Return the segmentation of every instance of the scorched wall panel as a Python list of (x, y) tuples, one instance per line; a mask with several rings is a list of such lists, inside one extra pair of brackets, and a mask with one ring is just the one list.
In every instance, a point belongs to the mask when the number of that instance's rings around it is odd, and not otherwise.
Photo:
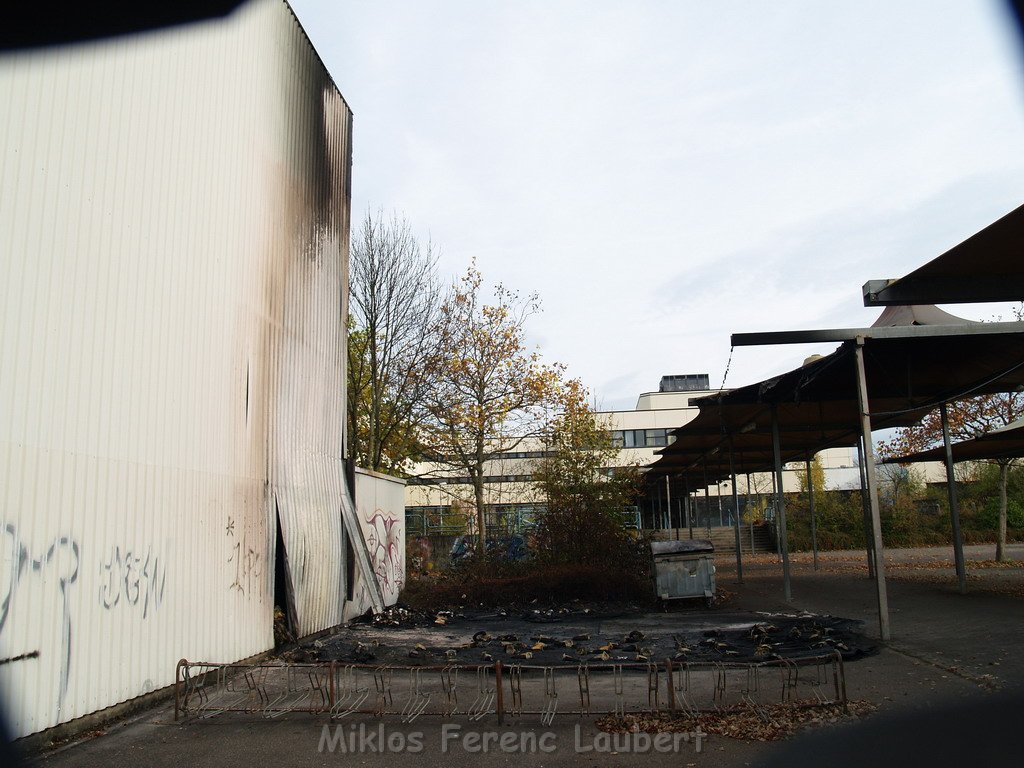
[(20, 658), (0, 666), (0, 694), (16, 735), (28, 734), (170, 684), (177, 658), (233, 661), (272, 647), (276, 518), (280, 514), (300, 633), (339, 623), (344, 599), (340, 512), (344, 387), (344, 326), (351, 114), (288, 8), (277, 0), (253, 0), (225, 19), (122, 38), (0, 57), (0, 360), (0, 658)]

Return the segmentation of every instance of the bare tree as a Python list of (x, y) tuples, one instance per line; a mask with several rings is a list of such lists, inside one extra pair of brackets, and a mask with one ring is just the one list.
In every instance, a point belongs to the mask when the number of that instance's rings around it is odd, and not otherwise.
[(893, 507), (898, 507), (902, 499), (912, 496), (922, 490), (924, 484), (919, 472), (912, 466), (896, 464), (876, 464), (876, 472), (882, 492), (885, 496), (888, 504)]
[(373, 470), (398, 471), (415, 454), (417, 410), (421, 408), (432, 379), (430, 369), (436, 359), (442, 291), (437, 276), (437, 252), (429, 241), (422, 246), (405, 218), (368, 211), (353, 239), (349, 270), (350, 322), (348, 358), (348, 403), (351, 447), (358, 463)]

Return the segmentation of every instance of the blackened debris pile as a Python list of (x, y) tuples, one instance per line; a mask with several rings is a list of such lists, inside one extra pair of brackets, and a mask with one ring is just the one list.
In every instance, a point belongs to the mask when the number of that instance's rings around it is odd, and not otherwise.
[(827, 615), (801, 614), (722, 614), (714, 620), (665, 620), (660, 616), (620, 616), (610, 621), (577, 610), (558, 623), (541, 627), (525, 617), (498, 613), (415, 612), (400, 606), (343, 629), (326, 638), (302, 644), (295, 652), (295, 660), (407, 665), (504, 663), (527, 663), (559, 666), (610, 663), (662, 662), (669, 658), (678, 663), (716, 661), (753, 662), (819, 655), (834, 651), (849, 661), (876, 652), (874, 645), (862, 634), (862, 622)]

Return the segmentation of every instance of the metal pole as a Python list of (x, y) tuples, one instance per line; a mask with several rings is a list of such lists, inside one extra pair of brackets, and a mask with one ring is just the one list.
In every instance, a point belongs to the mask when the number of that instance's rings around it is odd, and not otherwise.
[(496, 711), (499, 726), (503, 724), (504, 715), (503, 684), (503, 667), (502, 662), (499, 658), (494, 667), (495, 679)]
[(711, 534), (710, 515), (710, 510), (709, 491), (707, 486), (705, 485), (704, 489), (706, 524), (706, 531), (709, 538)]
[(947, 403), (943, 402), (940, 407), (944, 446), (948, 493), (952, 528), (955, 565), (960, 594), (966, 594), (967, 590), (965, 564), (957, 492), (954, 474), (951, 442), (948, 421)]
[(671, 528), (671, 501), (670, 478), (666, 473), (665, 480), (666, 506), (666, 511), (665, 518), (666, 528)]
[(709, 539), (711, 535), (711, 529), (710, 506), (706, 455), (703, 460), (704, 486), (706, 525), (708, 537)]
[(868, 579), (875, 579), (874, 568), (873, 545), (871, 534), (869, 503), (867, 489), (867, 481), (864, 464), (865, 464), (863, 444), (862, 438), (858, 436), (857, 444), (860, 480), (861, 484), (862, 517), (865, 541), (865, 547), (868, 569)]
[(670, 711), (674, 713), (677, 708), (674, 684), (674, 673), (672, 661), (670, 659), (666, 659), (666, 671), (669, 707)]
[(814, 500), (814, 491), (811, 461), (808, 457), (806, 463), (808, 498), (811, 530), (811, 534), (813, 558), (813, 569), (818, 571), (818, 553), (816, 537), (816, 526)]
[(736, 481), (737, 480), (735, 472), (733, 455), (730, 444), (730, 472), (732, 484), (732, 493), (735, 517), (734, 522), (737, 574), (738, 583), (743, 583), (743, 578), (741, 548), (740, 519)]
[(653, 498), (651, 507), (652, 515), (652, 526), (656, 529), (662, 528), (660, 517), (661, 517), (661, 486), (656, 484), (655, 486), (656, 498)]
[[(750, 532), (751, 555), (755, 555), (755, 543), (754, 524), (752, 514), (750, 524)], [(749, 512), (750, 506), (750, 475), (749, 471), (746, 475), (746, 507)]]
[(864, 337), (858, 336), (855, 350), (856, 373), (862, 437), (864, 449), (864, 467), (870, 500), (875, 577), (878, 603), (880, 636), (883, 641), (888, 641), (891, 636), (885, 574), (884, 554), (873, 450), (871, 443), (871, 422), (863, 353)]
[(772, 436), (775, 474), (777, 478), (776, 513), (779, 529), (779, 546), (783, 567), (784, 595), (787, 602), (792, 600), (790, 571), (783, 492), (782, 467), (780, 443), (777, 410), (777, 406), (773, 404), (771, 409), (772, 421)]
[(689, 529), (689, 536), (691, 540), (694, 538), (693, 531), (693, 501), (688, 488), (688, 477), (684, 476), (684, 490), (686, 494), (686, 522)]
[[(774, 508), (772, 525), (775, 531), (776, 552), (781, 558), (781, 546), (778, 519), (778, 510)], [(771, 473), (772, 483), (772, 497), (777, 500), (778, 494), (779, 483), (777, 483), (777, 477), (774, 471)]]

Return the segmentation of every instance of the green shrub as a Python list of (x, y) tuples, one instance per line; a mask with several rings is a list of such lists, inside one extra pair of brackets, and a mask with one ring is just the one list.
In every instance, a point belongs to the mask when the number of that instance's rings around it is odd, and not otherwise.
[[(979, 528), (986, 528), (995, 531), (998, 525), (999, 505), (999, 498), (989, 498), (975, 517)], [(1008, 499), (1007, 506), (1007, 528), (1024, 528), (1024, 502), (1019, 499)]]

